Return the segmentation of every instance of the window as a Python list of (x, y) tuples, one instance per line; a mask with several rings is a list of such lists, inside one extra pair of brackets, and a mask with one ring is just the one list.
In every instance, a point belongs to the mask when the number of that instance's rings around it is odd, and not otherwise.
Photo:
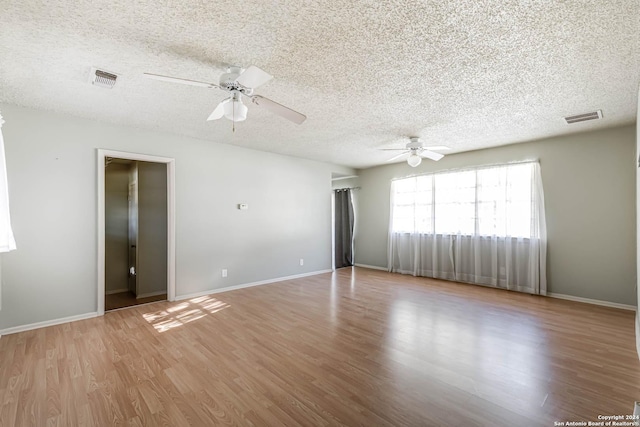
[(394, 181), (392, 188), (392, 232), (399, 233), (440, 234), (452, 234), (494, 236), (532, 237), (532, 223), (534, 204), (534, 163), (516, 164), (418, 176)]
[(394, 187), (395, 191), (394, 198), (393, 225), (393, 230), (399, 232), (408, 232), (429, 233), (433, 233), (433, 222), (432, 203), (433, 193), (432, 186), (433, 179), (431, 175), (426, 175), (413, 178), (396, 181)]
[(4, 143), (1, 128), (4, 121), (0, 114), (0, 252), (8, 252), (16, 249), (16, 246), (11, 226), (9, 206), (9, 200), (7, 178), (5, 156)]

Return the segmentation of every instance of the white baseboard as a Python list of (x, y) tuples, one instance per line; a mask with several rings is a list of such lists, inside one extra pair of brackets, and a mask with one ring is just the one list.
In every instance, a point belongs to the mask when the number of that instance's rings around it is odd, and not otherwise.
[(209, 290), (191, 294), (176, 296), (175, 300), (177, 301), (182, 300), (199, 297), (207, 295), (225, 292), (240, 289), (256, 286), (279, 282), (311, 276), (326, 273), (332, 273), (331, 269), (317, 271), (288, 276), (271, 279), (260, 281), (237, 285), (221, 288)]
[[(317, 271), (272, 279), (216, 289), (206, 291), (187, 295), (177, 296), (175, 300), (182, 300), (217, 293), (278, 282), (316, 275), (326, 273), (332, 273), (331, 269)], [(98, 312), (93, 312), (72, 316), (13, 327), (0, 330), (0, 336), (10, 334), (51, 326), (92, 318), (98, 316)], [(150, 296), (158, 294), (166, 293), (166, 290), (159, 293), (144, 294)], [(144, 297), (142, 294), (140, 297)]]
[(636, 311), (636, 307), (632, 305), (611, 302), (579, 297), (569, 295), (554, 293), (547, 293), (547, 296), (550, 297), (574, 301), (603, 306), (622, 309)]
[(10, 334), (32, 330), (41, 328), (51, 326), (92, 318), (97, 317), (98, 313), (96, 312), (92, 312), (79, 315), (76, 315), (63, 318), (56, 319), (19, 326), (7, 328), (0, 331), (0, 335)]
[[(568, 300), (603, 306), (627, 310), (636, 311), (636, 307), (632, 305), (611, 302), (586, 298), (578, 297), (570, 295), (554, 293), (547, 293), (546, 296), (555, 298)], [(640, 357), (640, 319), (637, 315), (636, 330), (636, 342), (639, 359)], [(388, 268), (364, 264), (355, 263), (354, 265), (357, 267), (384, 271), (388, 271)]]
[(108, 295), (119, 293), (127, 292), (130, 291), (126, 288), (122, 289), (119, 289), (107, 291), (106, 290), (105, 294)]
[(162, 291), (157, 291), (143, 294), (137, 295), (136, 298), (137, 299), (145, 298), (159, 295), (166, 294), (167, 294), (167, 290), (160, 290)]
[(354, 266), (364, 268), (370, 269), (383, 271), (387, 271), (388, 273), (388, 269), (386, 267), (382, 267), (364, 264), (356, 263), (355, 262)]
[[(574, 301), (609, 307), (622, 309), (636, 311), (636, 307), (632, 305), (611, 302), (586, 298), (572, 296), (570, 295), (554, 293), (547, 293), (547, 296), (550, 297)], [(355, 263), (354, 265), (357, 267), (384, 271), (388, 271), (387, 268), (364, 264)], [(639, 317), (636, 326), (637, 346), (639, 358), (640, 358), (640, 319)]]
[[(331, 269), (317, 271), (282, 277), (265, 280), (221, 288), (208, 290), (191, 294), (176, 296), (175, 301), (182, 300), (240, 289), (312, 276), (327, 273), (332, 273)], [(98, 316), (97, 311), (83, 314), (13, 327), (0, 330), (0, 336), (51, 326), (92, 318)], [(636, 306), (617, 303), (554, 293), (548, 293), (547, 296), (550, 297), (622, 309), (636, 311)], [(640, 359), (640, 319), (636, 316), (636, 345), (639, 357)], [(367, 268), (376, 270), (387, 271), (387, 269), (381, 267), (362, 264), (354, 264), (358, 267)]]

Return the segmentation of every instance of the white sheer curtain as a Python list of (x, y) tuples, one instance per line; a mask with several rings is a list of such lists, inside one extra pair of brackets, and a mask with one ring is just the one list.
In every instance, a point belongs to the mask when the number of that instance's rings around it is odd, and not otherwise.
[(7, 252), (16, 249), (16, 246), (10, 220), (9, 205), (8, 188), (6, 166), (4, 143), (2, 132), (2, 127), (4, 120), (0, 114), (0, 252)]
[(391, 214), (388, 259), (389, 271), (479, 284), (537, 294), (546, 294), (546, 225), (544, 215), (544, 198), (539, 163), (529, 162), (419, 176), (393, 181), (391, 192)]

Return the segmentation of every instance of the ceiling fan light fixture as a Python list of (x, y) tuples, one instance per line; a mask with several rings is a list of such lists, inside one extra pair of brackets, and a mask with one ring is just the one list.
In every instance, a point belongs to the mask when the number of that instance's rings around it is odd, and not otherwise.
[(412, 152), (410, 156), (407, 159), (407, 163), (412, 167), (416, 167), (421, 164), (422, 160), (422, 159), (416, 152)]
[(228, 99), (224, 101), (224, 115), (226, 118), (235, 122), (245, 121), (247, 117), (248, 108), (244, 105), (239, 97), (234, 97)]

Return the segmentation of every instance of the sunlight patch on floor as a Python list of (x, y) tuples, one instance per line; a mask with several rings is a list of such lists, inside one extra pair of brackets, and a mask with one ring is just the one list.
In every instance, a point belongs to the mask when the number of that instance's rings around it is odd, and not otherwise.
[(192, 299), (187, 302), (183, 302), (167, 309), (143, 314), (143, 318), (149, 323), (153, 325), (158, 332), (164, 332), (202, 318), (210, 314), (216, 313), (231, 306), (228, 304), (210, 296), (205, 296)]

